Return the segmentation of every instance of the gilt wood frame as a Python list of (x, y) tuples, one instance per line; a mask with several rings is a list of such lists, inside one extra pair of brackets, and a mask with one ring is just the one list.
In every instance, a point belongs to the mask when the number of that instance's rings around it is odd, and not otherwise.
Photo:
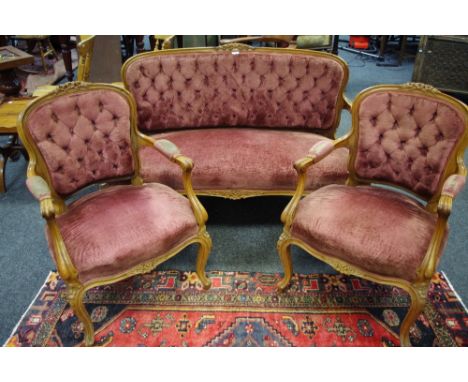
[[(468, 145), (468, 107), (461, 102), (441, 92), (429, 85), (417, 83), (408, 83), (403, 85), (378, 85), (364, 90), (355, 98), (352, 108), (352, 129), (347, 135), (334, 142), (334, 148), (346, 147), (351, 151), (348, 163), (349, 176), (346, 185), (350, 186), (376, 184), (386, 184), (405, 191), (426, 201), (426, 210), (437, 215), (436, 227), (425, 256), (416, 273), (416, 277), (413, 282), (403, 279), (385, 276), (365, 270), (358, 266), (324, 253), (312, 247), (291, 233), (291, 228), (298, 205), (302, 197), (308, 168), (316, 162), (312, 154), (295, 162), (295, 167), (298, 174), (298, 183), (294, 196), (286, 207), (281, 216), (284, 228), (277, 245), (278, 251), (285, 271), (283, 279), (278, 283), (278, 289), (282, 291), (287, 287), (292, 276), (292, 264), (290, 250), (290, 245), (296, 245), (315, 257), (327, 263), (340, 272), (364, 278), (379, 283), (400, 287), (411, 295), (411, 306), (400, 328), (400, 340), (402, 345), (410, 347), (409, 332), (410, 328), (420, 313), (424, 309), (428, 287), (431, 279), (435, 272), (439, 260), (441, 247), (447, 228), (447, 222), (452, 206), (453, 197), (442, 194), (444, 183), (450, 175), (456, 174), (466, 177), (467, 171), (463, 159), (464, 151)], [(363, 99), (370, 94), (382, 91), (399, 92), (421, 96), (428, 95), (448, 103), (465, 115), (465, 131), (449, 157), (435, 193), (431, 198), (416, 194), (407, 188), (390, 183), (371, 179), (360, 178), (356, 173), (354, 165), (356, 159), (359, 134), (359, 119), (358, 110)]]
[[(343, 68), (343, 76), (337, 98), (335, 119), (331, 128), (324, 131), (317, 129), (307, 129), (312, 133), (316, 133), (328, 138), (334, 139), (336, 131), (339, 125), (341, 118), (341, 111), (344, 109), (350, 112), (352, 105), (344, 93), (349, 77), (349, 69), (346, 62), (341, 58), (333, 54), (325, 52), (302, 49), (259, 47), (254, 47), (240, 43), (230, 43), (216, 47), (188, 48), (172, 49), (160, 50), (142, 53), (131, 57), (124, 63), (121, 69), (121, 76), (125, 89), (129, 90), (126, 76), (127, 68), (134, 62), (142, 58), (161, 55), (207, 54), (217, 52), (227, 52), (235, 55), (240, 54), (245, 51), (253, 52), (298, 55), (307, 55), (328, 58), (338, 63)], [(197, 195), (204, 196), (208, 196), (221, 197), (229, 199), (240, 199), (261, 196), (290, 196), (294, 194), (294, 190), (281, 189), (275, 190), (245, 189), (204, 189), (202, 190), (196, 190)], [(163, 132), (160, 130), (153, 133)], [(169, 129), (163, 131), (174, 131)], [(292, 129), (290, 131), (297, 131)]]
[[(123, 96), (130, 106), (130, 126), (131, 146), (134, 163), (134, 171), (131, 181), (133, 185), (139, 186), (143, 184), (140, 174), (140, 167), (138, 151), (141, 146), (154, 146), (155, 140), (137, 131), (136, 126), (136, 106), (133, 98), (128, 91), (120, 87), (108, 84), (87, 84), (79, 82), (71, 82), (60, 86), (52, 92), (31, 102), (19, 116), (17, 126), (18, 132), (30, 156), (27, 172), (27, 178), (39, 176), (47, 183), (50, 193), (45, 197), (40, 199), (41, 214), (47, 222), (58, 272), (67, 285), (66, 296), (77, 316), (84, 323), (85, 333), (85, 344), (89, 346), (94, 343), (94, 329), (90, 317), (83, 304), (83, 297), (88, 290), (97, 286), (114, 283), (137, 274), (149, 272), (158, 265), (172, 257), (191, 244), (196, 243), (200, 244), (196, 266), (197, 275), (205, 288), (210, 288), (210, 283), (205, 274), (205, 267), (212, 245), (211, 239), (206, 230), (207, 213), (195, 194), (191, 184), (191, 173), (193, 166), (192, 160), (178, 153), (170, 159), (181, 167), (185, 192), (189, 201), (198, 225), (198, 232), (194, 235), (179, 243), (169, 251), (162, 255), (139, 264), (121, 273), (100, 278), (95, 278), (84, 283), (80, 282), (78, 272), (69, 255), (55, 218), (67, 210), (65, 199), (55, 191), (44, 159), (26, 126), (30, 114), (39, 107), (58, 96), (73, 94), (91, 90), (111, 90)], [(93, 183), (101, 183), (103, 179)]]

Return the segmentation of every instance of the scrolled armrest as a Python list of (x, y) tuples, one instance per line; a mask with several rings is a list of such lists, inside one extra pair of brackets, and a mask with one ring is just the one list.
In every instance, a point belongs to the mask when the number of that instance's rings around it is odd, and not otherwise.
[(55, 217), (55, 208), (53, 202), (52, 194), (48, 184), (41, 176), (34, 175), (27, 178), (26, 183), (28, 189), (31, 193), (40, 203), (40, 208), (42, 216), (46, 219), (49, 219)]
[(449, 176), (444, 183), (442, 190), (441, 195), (448, 196), (455, 198), (463, 188), (465, 184), (466, 180), (466, 177), (462, 175), (456, 174)]
[(326, 140), (320, 140), (313, 145), (310, 149), (306, 157), (302, 158), (298, 160), (294, 163), (294, 167), (299, 173), (304, 171), (311, 165), (320, 161), (330, 154), (336, 147), (336, 141)]
[(463, 175), (455, 174), (448, 177), (444, 183), (438, 203), (437, 208), (438, 215), (448, 218), (451, 212), (453, 199), (457, 196), (464, 186), (467, 178)]
[(139, 132), (139, 142), (146, 146), (153, 147), (168, 159), (177, 164), (182, 170), (182, 177), (185, 194), (189, 200), (197, 221), (200, 227), (203, 227), (207, 220), (208, 216), (206, 211), (198, 199), (193, 189), (191, 177), (191, 173), (194, 166), (192, 159), (183, 155), (177, 146), (169, 140), (161, 139), (156, 140)]
[(308, 156), (314, 159), (314, 162), (317, 162), (321, 160), (331, 153), (335, 148), (335, 143), (334, 141), (326, 140), (322, 140), (320, 141), (315, 143), (309, 151)]
[(172, 142), (166, 139), (157, 139), (159, 140), (154, 140), (153, 146), (162, 154), (167, 158), (173, 161), (174, 160), (176, 156), (181, 155), (180, 149)]

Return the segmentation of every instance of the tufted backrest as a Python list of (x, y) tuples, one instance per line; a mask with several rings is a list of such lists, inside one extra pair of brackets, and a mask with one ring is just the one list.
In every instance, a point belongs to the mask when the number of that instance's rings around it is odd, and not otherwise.
[(372, 92), (362, 98), (358, 106), (358, 129), (359, 133), (357, 150), (354, 165), (358, 177), (373, 180), (383, 181), (402, 186), (426, 198), (433, 196), (437, 190), (449, 158), (465, 133), (466, 115), (440, 95), (433, 96), (412, 92), (383, 90)]
[(258, 51), (240, 51), (235, 52), (216, 50), (211, 51), (169, 54), (145, 54), (135, 58), (125, 67), (123, 75), (126, 86), (133, 94), (137, 103), (139, 128), (148, 131), (179, 128), (227, 126), (255, 127), (331, 129), (335, 127), (339, 112), (337, 103), (346, 84), (347, 76), (344, 63), (334, 56), (300, 53), (294, 54), (288, 53), (264, 52)]
[(88, 89), (70, 94), (58, 95), (49, 99), (32, 110), (29, 115), (23, 127), (29, 131), (31, 137), (41, 154), (49, 171), (52, 183), (58, 194), (65, 195), (70, 194), (81, 187), (93, 182), (112, 177), (129, 175), (133, 173), (133, 164), (130, 134), (130, 107), (126, 98), (116, 91), (99, 89), (93, 90)]

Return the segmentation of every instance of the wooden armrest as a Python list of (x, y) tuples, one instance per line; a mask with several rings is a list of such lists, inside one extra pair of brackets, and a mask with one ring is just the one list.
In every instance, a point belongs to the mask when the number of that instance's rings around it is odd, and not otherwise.
[(50, 219), (55, 217), (56, 211), (54, 206), (52, 194), (50, 189), (46, 181), (42, 177), (35, 175), (27, 178), (26, 183), (28, 189), (35, 198), (40, 202), (40, 206), (41, 214), (45, 219)]
[(184, 190), (189, 200), (196, 219), (200, 227), (204, 227), (207, 220), (208, 216), (206, 211), (198, 199), (193, 189), (191, 177), (191, 173), (194, 166), (192, 159), (182, 155), (178, 147), (169, 140), (163, 139), (154, 140), (154, 139), (141, 133), (138, 133), (139, 141), (142, 145), (153, 147), (168, 159), (178, 164), (182, 171)]
[(326, 140), (322, 140), (318, 142), (317, 142), (313, 145), (309, 151), (309, 152), (308, 156), (315, 160), (313, 162), (317, 162), (321, 160), (327, 156), (335, 149), (335, 145), (334, 141)]
[(453, 198), (455, 198), (463, 188), (465, 184), (466, 180), (466, 177), (462, 175), (456, 174), (449, 176), (444, 183), (442, 190), (441, 195), (449, 196)]
[(457, 196), (464, 186), (467, 178), (463, 175), (455, 174), (448, 177), (444, 183), (437, 207), (437, 211), (439, 215), (445, 217), (443, 218), (448, 218), (451, 212), (452, 208), (453, 199)]
[(307, 156), (298, 160), (294, 163), (294, 167), (298, 173), (304, 172), (311, 165), (320, 161), (330, 154), (336, 147), (337, 141), (326, 140), (322, 140), (315, 143), (308, 152)]
[(162, 154), (167, 158), (173, 161), (174, 160), (176, 156), (181, 155), (181, 153), (178, 147), (172, 142), (168, 140), (164, 139), (157, 139), (159, 140), (154, 140), (154, 144), (153, 145), (156, 149), (158, 151)]
[(320, 161), (326, 157), (337, 148), (343, 147), (347, 147), (349, 138), (351, 135), (350, 133), (347, 135), (334, 141), (330, 140), (322, 140), (314, 144), (309, 151), (307, 156), (294, 162), (294, 167), (298, 174), (298, 178), (296, 190), (291, 200), (281, 214), (281, 220), (285, 225), (285, 229), (287, 232), (290, 228), (299, 202), (302, 197), (305, 187), (307, 170), (311, 165)]

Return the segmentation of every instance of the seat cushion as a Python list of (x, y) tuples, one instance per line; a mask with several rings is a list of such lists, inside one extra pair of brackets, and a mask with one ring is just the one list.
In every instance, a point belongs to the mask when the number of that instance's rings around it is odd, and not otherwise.
[[(155, 139), (165, 138), (176, 144), (183, 154), (193, 159), (195, 166), (193, 172), (193, 185), (196, 190), (266, 190), (279, 191), (284, 190), (295, 191), (297, 175), (293, 167), (293, 162), (307, 155), (310, 148), (319, 140), (328, 139), (313, 133), (240, 128), (219, 128), (211, 129), (189, 130), (153, 135)], [(142, 174), (145, 181), (164, 183), (176, 189), (182, 189), (181, 174), (179, 167), (169, 161), (152, 148), (148, 147), (140, 151)], [(311, 168), (308, 173), (307, 189), (314, 189), (332, 183), (344, 183), (347, 177), (348, 150), (343, 148), (335, 151), (328, 157)]]
[(164, 254), (178, 244), (197, 233), (198, 227), (189, 202), (186, 198), (164, 185), (158, 184), (148, 184), (142, 187), (132, 186), (117, 186), (93, 193), (71, 204), (67, 212), (56, 219), (70, 257), (79, 272), (80, 281), (84, 283), (93, 279), (118, 274), (138, 264)]
[(335, 257), (374, 273), (382, 275), (400, 278), (410, 281), (415, 279), (417, 269), (423, 260), (435, 229), (437, 215), (427, 212), (419, 203), (400, 193), (385, 189), (367, 186), (356, 187), (337, 185), (330, 185), (311, 193), (300, 201), (292, 226), (292, 235), (327, 255)]

